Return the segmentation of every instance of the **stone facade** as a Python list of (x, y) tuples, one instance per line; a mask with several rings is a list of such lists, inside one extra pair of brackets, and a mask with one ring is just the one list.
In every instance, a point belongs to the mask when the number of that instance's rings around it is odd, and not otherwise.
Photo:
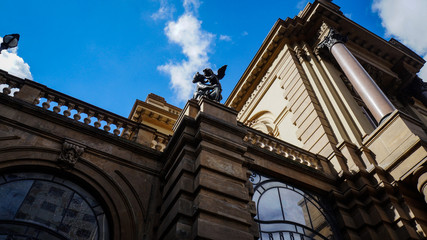
[[(424, 64), (424, 60), (395, 40), (387, 42), (346, 18), (332, 2), (319, 0), (309, 5), (295, 18), (277, 21), (226, 102), (222, 104), (205, 99), (189, 100), (183, 110), (167, 103), (162, 97), (150, 93), (145, 102), (137, 100), (127, 119), (29, 80), (15, 77), (0, 71), (0, 160), (0, 239), (293, 239), (423, 239), (427, 237), (427, 177), (426, 90), (421, 80), (415, 75)], [(336, 41), (324, 40), (338, 34), (348, 37)], [(366, 91), (357, 84), (375, 86)], [(365, 98), (371, 96), (381, 100), (370, 102)]]

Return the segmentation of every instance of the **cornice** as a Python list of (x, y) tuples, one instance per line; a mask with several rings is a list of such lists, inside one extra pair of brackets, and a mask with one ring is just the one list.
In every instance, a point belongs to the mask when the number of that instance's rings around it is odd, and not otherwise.
[(303, 37), (303, 25), (304, 23), (300, 17), (296, 17), (292, 19), (288, 18), (286, 20), (278, 19), (264, 41), (261, 47), (256, 54), (242, 76), (225, 103), (225, 105), (240, 111), (248, 97), (248, 91), (250, 96), (250, 94), (259, 83), (270, 64), (266, 63), (272, 63), (279, 53), (278, 50), (282, 48), (287, 41), (295, 41)]

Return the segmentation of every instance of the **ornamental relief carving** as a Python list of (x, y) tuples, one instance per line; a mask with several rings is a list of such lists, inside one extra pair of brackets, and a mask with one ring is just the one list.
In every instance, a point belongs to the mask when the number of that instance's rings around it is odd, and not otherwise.
[(276, 124), (274, 122), (275, 118), (271, 112), (267, 111), (262, 111), (257, 113), (252, 117), (252, 118), (244, 123), (245, 125), (254, 129), (262, 132), (269, 135), (276, 137), (280, 134)]
[(83, 154), (85, 147), (69, 140), (65, 140), (64, 144), (63, 142), (62, 150), (57, 160), (59, 165), (62, 167), (67, 168), (73, 168), (77, 162), (78, 161), (79, 161), (82, 154)]
[(330, 51), (332, 48), (336, 43), (346, 43), (347, 41), (347, 36), (341, 34), (336, 30), (332, 28), (330, 28), (327, 36), (318, 44), (317, 48), (319, 48), (320, 49), (325, 47)]
[(302, 63), (305, 61), (309, 61), (310, 60), (310, 56), (309, 56), (307, 51), (303, 48), (299, 47), (297, 47), (295, 51), (296, 56), (301, 64)]
[(327, 36), (328, 32), (330, 28), (325, 22), (323, 22), (318, 31), (317, 35), (318, 39), (322, 39)]

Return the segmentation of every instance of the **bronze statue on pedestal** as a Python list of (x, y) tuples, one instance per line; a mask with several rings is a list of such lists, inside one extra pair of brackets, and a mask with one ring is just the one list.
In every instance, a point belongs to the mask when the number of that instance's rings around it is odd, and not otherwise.
[(217, 75), (209, 68), (204, 69), (201, 75), (198, 71), (193, 78), (193, 83), (197, 83), (197, 88), (193, 95), (193, 99), (200, 99), (203, 95), (209, 99), (219, 102), (221, 101), (222, 97), (221, 93), (222, 91), (221, 85), (219, 81), (225, 76), (225, 72), (228, 65), (225, 65), (218, 69)]

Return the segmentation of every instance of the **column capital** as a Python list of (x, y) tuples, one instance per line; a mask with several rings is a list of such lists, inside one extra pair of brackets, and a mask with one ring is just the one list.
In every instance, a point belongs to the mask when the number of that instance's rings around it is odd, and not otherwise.
[(320, 48), (326, 47), (331, 51), (332, 46), (337, 43), (346, 43), (347, 41), (347, 36), (342, 35), (332, 28), (330, 28), (329, 31), (328, 35), (318, 44), (317, 48), (322, 49)]

